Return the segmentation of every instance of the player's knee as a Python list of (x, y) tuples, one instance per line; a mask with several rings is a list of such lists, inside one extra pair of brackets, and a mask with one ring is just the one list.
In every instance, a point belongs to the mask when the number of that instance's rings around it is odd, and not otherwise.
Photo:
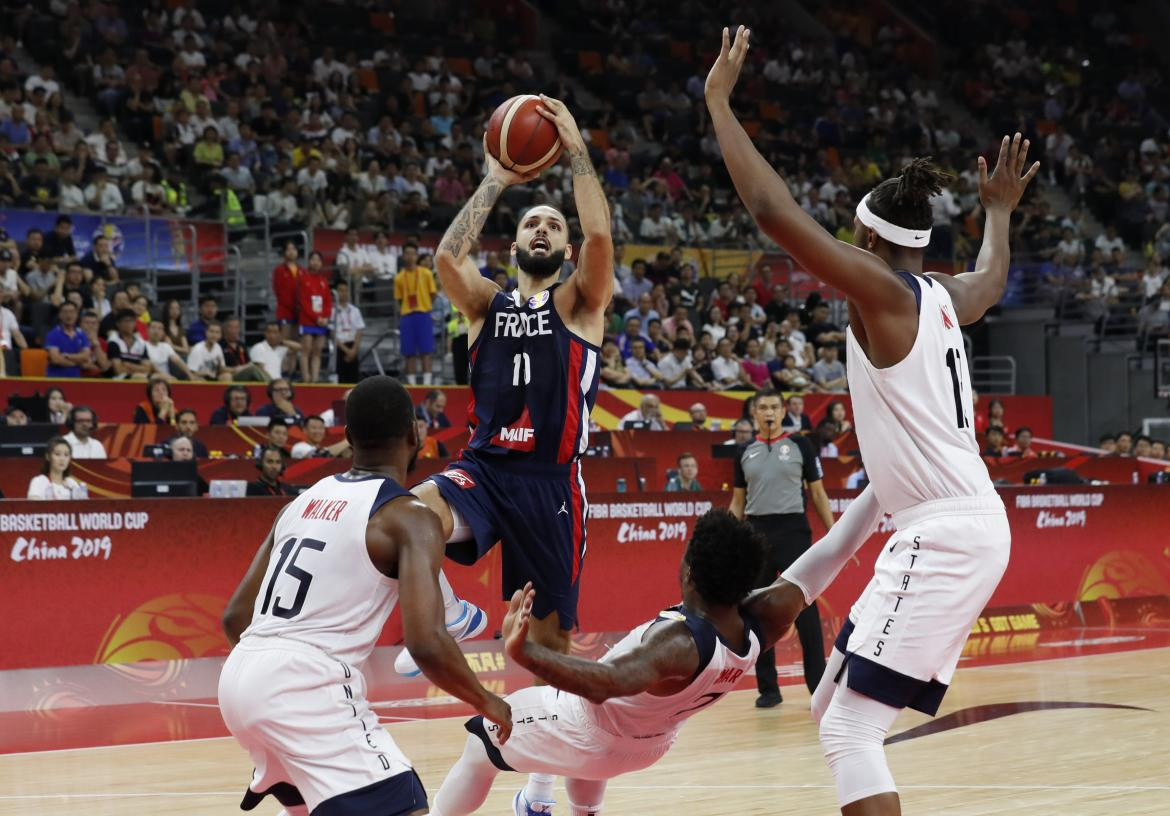
[(819, 723), (819, 733), (822, 750), (836, 783), (839, 804), (843, 806), (857, 800), (896, 790), (885, 756), (884, 740), (897, 710), (843, 689), (832, 698)]
[(602, 781), (571, 779), (566, 779), (566, 792), (569, 800), (571, 816), (594, 816), (600, 813), (603, 805), (606, 783)]

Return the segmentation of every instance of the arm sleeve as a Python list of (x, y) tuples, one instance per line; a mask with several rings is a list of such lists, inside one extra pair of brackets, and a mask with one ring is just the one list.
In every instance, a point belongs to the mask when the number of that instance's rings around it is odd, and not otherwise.
[(795, 561), (790, 568), (782, 573), (781, 577), (800, 588), (807, 604), (811, 604), (832, 582), (843, 567), (875, 530), (883, 514), (872, 487), (868, 485), (838, 519), (831, 530)]
[(734, 487), (747, 489), (747, 484), (746, 477), (742, 465), (742, 459), (745, 448), (739, 447), (734, 461)]

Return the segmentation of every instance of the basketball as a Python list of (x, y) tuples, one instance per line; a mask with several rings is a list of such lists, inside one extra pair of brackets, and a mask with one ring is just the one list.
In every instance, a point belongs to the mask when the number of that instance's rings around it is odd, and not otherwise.
[(487, 129), (487, 149), (505, 168), (523, 174), (535, 170), (542, 170), (555, 162), (560, 156), (562, 145), (555, 125), (536, 112), (541, 99), (535, 95), (518, 95), (510, 98), (498, 106), (490, 118)]

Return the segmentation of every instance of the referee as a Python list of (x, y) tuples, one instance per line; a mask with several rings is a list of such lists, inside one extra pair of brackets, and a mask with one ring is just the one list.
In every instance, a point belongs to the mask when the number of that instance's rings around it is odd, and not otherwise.
[[(753, 413), (759, 434), (739, 449), (735, 462), (735, 481), (730, 510), (737, 518), (745, 518), (766, 540), (765, 568), (756, 586), (766, 586), (811, 546), (811, 533), (805, 510), (805, 484), (826, 530), (833, 525), (833, 518), (822, 482), (821, 462), (813, 445), (806, 437), (781, 431), (781, 420), (784, 411), (780, 393), (770, 388), (756, 395)], [(817, 687), (825, 668), (825, 654), (818, 608), (815, 601), (796, 618), (795, 624), (802, 649), (805, 681), (810, 693)], [(760, 654), (756, 667), (756, 677), (759, 694), (755, 704), (757, 708), (771, 708), (783, 701), (778, 685), (774, 648)]]

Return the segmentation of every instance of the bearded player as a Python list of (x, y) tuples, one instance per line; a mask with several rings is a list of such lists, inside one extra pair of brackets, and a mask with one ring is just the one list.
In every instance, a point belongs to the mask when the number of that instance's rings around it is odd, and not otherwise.
[[(445, 233), (435, 257), (439, 278), (453, 305), (467, 317), (471, 398), (468, 410), (471, 438), (467, 448), (444, 471), (415, 487), (413, 491), (440, 519), (450, 558), (471, 564), (502, 541), (503, 598), (531, 582), (536, 590), (529, 635), (535, 642), (562, 654), (569, 651), (569, 631), (575, 626), (579, 583), (585, 551), (586, 498), (579, 460), (587, 445), (589, 418), (599, 383), (598, 358), (604, 330), (604, 310), (611, 298), (614, 277), (609, 207), (575, 120), (562, 102), (542, 95), (539, 113), (555, 125), (571, 164), (575, 202), (583, 238), (573, 274), (559, 283), (564, 261), (574, 257), (566, 215), (549, 206), (533, 207), (521, 217), (512, 247), (519, 270), (517, 290), (507, 293), (481, 275), (469, 253), (495, 203), (507, 187), (533, 180), (540, 170), (521, 175), (506, 169), (488, 152), (486, 177)], [(487, 625), (483, 611), (455, 597), (445, 578), (441, 578), (449, 632), (459, 640), (476, 635)], [(553, 805), (552, 775), (534, 775), (517, 799), (517, 813), (549, 813)], [(406, 675), (417, 671), (407, 651), (401, 653), (395, 667)]]
[(705, 95), (726, 166), (740, 196), (763, 231), (815, 277), (845, 293), (848, 300), (848, 377), (859, 444), (876, 497), (897, 528), (875, 564), (875, 576), (850, 613), (813, 700), (823, 749), (836, 783), (839, 806), (846, 816), (896, 816), (902, 809), (884, 753), (883, 740), (903, 707), (935, 715), (950, 682), (969, 631), (998, 584), (1009, 560), (1010, 532), (1006, 512), (981, 459), (973, 428), (970, 379), (960, 326), (977, 321), (1003, 294), (1010, 260), (1009, 219), (1040, 163), (1027, 166), (1027, 140), (1003, 138), (997, 165), (989, 177), (985, 160), (979, 157), (979, 193), (986, 217), (984, 239), (973, 271), (955, 275), (924, 273), (923, 264), (933, 221), (930, 201), (946, 179), (924, 159), (916, 159), (872, 190), (857, 206), (853, 246), (836, 240), (799, 207), (782, 179), (759, 153), (731, 110), (730, 95), (749, 49), (750, 31), (740, 27), (732, 44), (725, 28), (721, 52), (707, 79)]

